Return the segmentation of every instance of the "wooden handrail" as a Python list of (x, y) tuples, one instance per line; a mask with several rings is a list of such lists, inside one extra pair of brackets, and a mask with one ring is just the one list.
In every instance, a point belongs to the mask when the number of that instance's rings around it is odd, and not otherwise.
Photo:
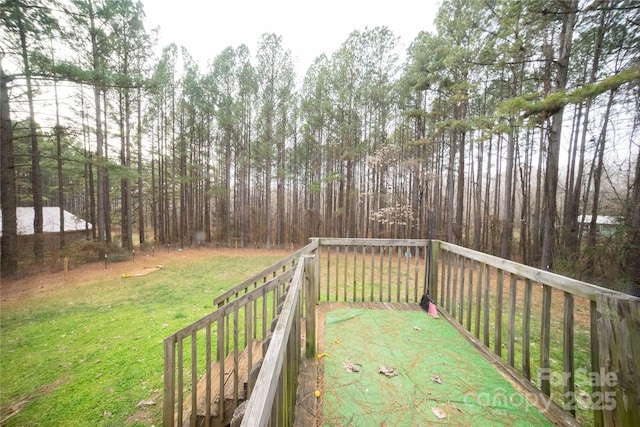
[(272, 337), (253, 391), (252, 397), (249, 401), (241, 425), (245, 427), (266, 426), (272, 415), (271, 411), (276, 397), (276, 392), (284, 363), (294, 321), (300, 321), (298, 314), (300, 294), (304, 268), (304, 263), (299, 261)]
[(311, 252), (318, 248), (318, 240), (314, 239), (311, 243), (296, 251), (282, 260), (275, 263), (259, 273), (246, 280), (220, 295), (214, 298), (213, 302), (214, 306), (218, 306), (222, 303), (228, 302), (229, 298), (242, 292), (260, 280), (276, 272), (287, 265), (298, 260), (300, 256)]

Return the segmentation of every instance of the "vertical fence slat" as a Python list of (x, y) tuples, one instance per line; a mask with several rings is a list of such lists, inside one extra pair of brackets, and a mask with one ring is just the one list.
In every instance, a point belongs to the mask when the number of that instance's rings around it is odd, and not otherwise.
[(224, 381), (225, 365), (224, 361), (225, 357), (224, 344), (226, 339), (225, 336), (225, 330), (227, 322), (226, 317), (223, 313), (222, 315), (218, 316), (217, 352), (219, 375), (219, 392), (221, 397), (219, 400), (219, 406), (218, 413), (221, 417), (224, 413)]
[[(366, 252), (366, 248), (364, 245), (362, 248), (362, 280), (361, 278), (362, 286), (362, 293), (361, 297), (362, 301), (365, 301), (365, 288), (366, 284), (365, 277), (365, 266)], [(369, 285), (372, 286), (372, 283)]]
[(182, 421), (185, 414), (183, 413), (184, 403), (183, 398), (184, 384), (183, 373), (184, 367), (183, 344), (183, 340), (178, 338), (178, 378), (177, 383), (178, 398), (177, 402), (179, 415), (178, 421), (178, 425), (182, 427)]
[(508, 333), (508, 344), (507, 357), (509, 365), (513, 367), (515, 363), (515, 336), (516, 304), (517, 280), (516, 276), (512, 272), (509, 275), (510, 286), (509, 305), (509, 315), (508, 320), (509, 324)]
[(541, 310), (541, 324), (540, 355), (540, 361), (541, 383), (540, 389), (549, 397), (551, 392), (550, 387), (550, 320), (552, 287), (543, 284), (543, 298)]
[(576, 413), (575, 386), (574, 351), (574, 295), (568, 292), (564, 292), (564, 314), (563, 355), (564, 377), (564, 392), (565, 404), (564, 409), (570, 413), (575, 417)]
[(483, 341), (485, 346), (490, 347), (490, 326), (489, 322), (490, 316), (490, 266), (485, 264), (483, 269), (484, 275), (484, 307), (483, 311), (484, 315), (483, 330)]
[(494, 353), (501, 357), (502, 354), (502, 321), (503, 299), (503, 276), (504, 272), (499, 269), (497, 273), (496, 292), (496, 305), (494, 335)]
[(480, 330), (481, 308), (483, 288), (482, 283), (482, 263), (477, 263), (478, 270), (477, 273), (476, 299), (475, 310), (475, 337), (480, 340)]
[[(175, 409), (175, 397), (176, 393), (175, 386), (175, 369), (176, 365), (175, 356), (175, 339), (173, 335), (164, 340), (164, 380), (163, 403), (163, 424), (166, 426), (174, 425)], [(181, 416), (181, 410), (179, 410), (179, 416)]]
[(522, 331), (522, 372), (526, 379), (531, 379), (530, 362), (530, 331), (531, 301), (532, 283), (530, 279), (525, 279), (525, 287), (523, 308)]
[[(207, 324), (205, 328), (205, 373), (205, 379), (206, 383), (205, 388), (205, 402), (211, 402), (211, 369), (212, 363), (211, 356), (212, 358), (211, 351), (212, 346), (211, 337), (211, 324)], [(205, 408), (205, 427), (210, 427), (211, 421), (211, 405), (206, 403)]]
[(474, 262), (470, 261), (471, 264), (468, 269), (469, 274), (467, 284), (468, 291), (467, 304), (467, 329), (470, 333), (472, 330), (472, 319), (473, 297), (473, 287), (474, 289), (473, 282)]
[[(590, 301), (590, 330), (591, 368), (591, 372), (599, 372), (600, 368), (598, 336), (597, 329), (597, 303), (594, 301)], [(604, 424), (603, 409), (601, 405), (593, 409), (594, 423), (594, 427), (602, 427)], [(602, 394), (601, 388), (597, 381), (592, 383), (592, 395), (601, 396)]]
[(198, 377), (197, 354), (197, 331), (193, 330), (191, 337), (191, 396), (192, 426), (195, 421), (197, 417), (197, 391)]

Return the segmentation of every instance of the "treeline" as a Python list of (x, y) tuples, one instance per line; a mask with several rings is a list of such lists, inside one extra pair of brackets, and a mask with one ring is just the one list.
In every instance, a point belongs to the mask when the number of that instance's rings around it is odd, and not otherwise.
[[(62, 206), (93, 223), (91, 238), (108, 244), (115, 237), (127, 251), (137, 244), (190, 244), (208, 242), (228, 246), (281, 246), (304, 243), (310, 236), (417, 238), (434, 237), (588, 280), (640, 284), (640, 145), (638, 138), (640, 102), (640, 2), (631, 0), (612, 2), (564, 0), (443, 0), (435, 22), (436, 31), (417, 34), (401, 63), (397, 37), (386, 26), (353, 31), (336, 52), (319, 55), (304, 76), (296, 76), (292, 54), (277, 34), (263, 34), (254, 53), (245, 46), (230, 47), (214, 56), (203, 70), (184, 48), (168, 45), (155, 57), (155, 34), (144, 27), (143, 5), (129, 0), (3, 0), (2, 9), (4, 61), (16, 72), (2, 73), (2, 208), (3, 214), (2, 271), (12, 272), (17, 264), (11, 257), (11, 211), (17, 206), (35, 206), (35, 232), (42, 231), (42, 205)], [(613, 216), (621, 221), (612, 236), (598, 233), (598, 216)]]

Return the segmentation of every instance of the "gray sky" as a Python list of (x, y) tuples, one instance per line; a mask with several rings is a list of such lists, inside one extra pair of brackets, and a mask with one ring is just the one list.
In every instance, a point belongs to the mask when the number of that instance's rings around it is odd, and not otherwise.
[(160, 47), (172, 42), (184, 46), (202, 67), (228, 46), (237, 47), (242, 44), (247, 45), (252, 55), (256, 52), (260, 36), (267, 32), (282, 36), (285, 48), (289, 49), (297, 60), (297, 68), (300, 78), (317, 55), (324, 53), (330, 56), (341, 44), (353, 30), (363, 30), (367, 27), (386, 26), (396, 35), (400, 37), (401, 49), (403, 53), (421, 30), (431, 30), (439, 2), (435, 0), (397, 0), (389, 2), (378, 2), (355, 0), (328, 0), (313, 2), (290, 0), (180, 0), (143, 0), (147, 17), (146, 24), (148, 29), (160, 27)]

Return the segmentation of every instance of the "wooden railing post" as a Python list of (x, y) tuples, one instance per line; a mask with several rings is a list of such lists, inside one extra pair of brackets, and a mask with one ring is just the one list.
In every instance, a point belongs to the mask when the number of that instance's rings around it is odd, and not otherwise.
[(304, 255), (304, 261), (305, 295), (305, 327), (306, 325), (305, 354), (306, 358), (314, 358), (316, 355), (316, 319), (317, 291), (318, 284), (316, 268), (316, 260), (318, 254), (314, 255)]
[(429, 280), (428, 278), (429, 287), (428, 291), (432, 300), (437, 303), (438, 299), (439, 289), (438, 276), (438, 265), (440, 253), (440, 241), (437, 240), (429, 242), (429, 248), (430, 254), (429, 271), (426, 273), (429, 274)]
[(173, 335), (164, 340), (164, 381), (163, 404), (163, 427), (172, 427), (174, 424), (174, 413), (175, 391), (175, 339)]
[(640, 300), (619, 294), (598, 293), (596, 297), (597, 311), (597, 328), (598, 350), (600, 369), (594, 376), (599, 382), (601, 396), (594, 396), (602, 398), (593, 401), (602, 405), (604, 426), (625, 426), (640, 425), (640, 336), (638, 332), (640, 328)]

